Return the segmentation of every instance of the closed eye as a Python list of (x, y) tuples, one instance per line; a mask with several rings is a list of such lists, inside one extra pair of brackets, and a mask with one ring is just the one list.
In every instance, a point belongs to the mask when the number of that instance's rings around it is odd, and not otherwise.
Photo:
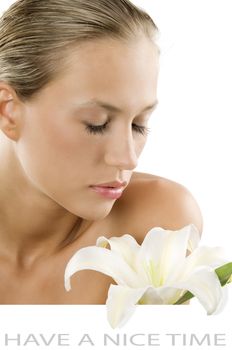
[[(109, 122), (104, 123), (106, 124), (100, 125), (95, 125), (87, 124), (86, 126), (86, 130), (91, 134), (103, 134), (107, 131)], [(139, 125), (133, 123), (132, 126), (133, 130), (136, 132), (145, 136), (150, 132), (150, 129), (148, 127)]]
[(95, 125), (87, 124), (86, 126), (86, 130), (91, 134), (103, 134), (106, 130), (108, 126), (108, 122), (104, 123), (106, 124), (100, 125)]

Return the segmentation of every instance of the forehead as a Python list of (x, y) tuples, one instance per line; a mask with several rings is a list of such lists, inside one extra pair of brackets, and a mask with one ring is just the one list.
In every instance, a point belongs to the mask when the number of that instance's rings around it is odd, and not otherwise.
[(71, 74), (75, 72), (80, 74), (82, 70), (86, 73), (91, 72), (100, 73), (104, 72), (106, 73), (101, 77), (104, 78), (105, 74), (109, 75), (113, 75), (115, 73), (120, 74), (121, 72), (130, 74), (131, 73), (136, 74), (143, 73), (144, 75), (149, 71), (154, 71), (157, 69), (159, 57), (159, 52), (154, 42), (143, 36), (138, 36), (140, 37), (125, 41), (113, 39), (101, 39), (83, 43), (77, 47), (70, 50), (65, 57), (63, 64), (64, 69), (62, 73)]
[(73, 48), (65, 54), (65, 58), (62, 64), (64, 68), (62, 71), (63, 74), (73, 78), (73, 74), (78, 74), (79, 78), (85, 75), (86, 79), (89, 78), (89, 73), (94, 78), (100, 76), (102, 81), (106, 75), (112, 77), (126, 73), (128, 76), (133, 74), (136, 77), (150, 73), (156, 73), (158, 66), (159, 55), (157, 47), (151, 40), (144, 36), (140, 36), (127, 41), (112, 39), (102, 39), (86, 42)]
[(77, 47), (70, 50), (64, 60), (63, 68), (55, 80), (50, 85), (50, 89), (57, 93), (59, 89), (63, 91), (63, 97), (68, 95), (79, 100), (89, 100), (94, 99), (106, 101), (114, 105), (124, 106), (130, 102), (135, 104), (138, 99), (147, 106), (155, 100), (156, 86), (157, 82), (159, 54), (156, 45), (148, 38), (143, 37), (126, 42), (120, 40), (106, 39), (102, 39), (84, 43)]

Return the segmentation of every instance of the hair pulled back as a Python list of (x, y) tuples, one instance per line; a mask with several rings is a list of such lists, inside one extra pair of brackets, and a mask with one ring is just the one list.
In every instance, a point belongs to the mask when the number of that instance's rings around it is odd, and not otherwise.
[(62, 61), (66, 58), (70, 49), (85, 41), (107, 38), (129, 40), (141, 32), (151, 39), (157, 31), (156, 25), (148, 14), (127, 0), (18, 0), (0, 17), (0, 81), (4, 81), (13, 87), (20, 99), (25, 100), (32, 98), (35, 94), (54, 78), (61, 68)]

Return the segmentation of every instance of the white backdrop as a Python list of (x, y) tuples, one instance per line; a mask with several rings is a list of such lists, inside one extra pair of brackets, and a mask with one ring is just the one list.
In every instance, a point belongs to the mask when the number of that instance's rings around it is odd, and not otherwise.
[(191, 191), (199, 203), (204, 217), (204, 229), (203, 242), (223, 245), (231, 255), (232, 233), (230, 222), (231, 215), (232, 183), (231, 153), (232, 145), (231, 128), (232, 106), (231, 100), (232, 68), (232, 41), (231, 0), (157, 0), (153, 1), (145, 0), (134, 0), (136, 4), (141, 5), (149, 11), (160, 29), (161, 67), (158, 96), (160, 103), (158, 110), (154, 113), (153, 130), (138, 169), (165, 176), (183, 184)]
[[(204, 220), (204, 229), (202, 243), (212, 246), (217, 245), (224, 247), (226, 256), (232, 260), (231, 248), (232, 244), (231, 212), (232, 186), (232, 170), (231, 166), (232, 132), (230, 120), (232, 115), (232, 100), (231, 96), (232, 74), (232, 40), (231, 0), (134, 0), (133, 2), (149, 12), (158, 26), (160, 31), (161, 65), (158, 94), (159, 104), (158, 108), (154, 113), (151, 125), (152, 129), (148, 142), (143, 153), (137, 170), (151, 173), (166, 177), (183, 184), (190, 190), (200, 205)], [(8, 7), (14, 1), (0, 0), (0, 12)], [(231, 322), (231, 316), (227, 309), (223, 323)], [(230, 286), (230, 298), (228, 308), (232, 309), (232, 295)], [(215, 322), (214, 329), (218, 321), (223, 328), (222, 318)], [(190, 324), (195, 321), (191, 319)]]
[(203, 214), (204, 222), (204, 233), (202, 243), (223, 245), (231, 257), (232, 232), (230, 222), (231, 217), (232, 179), (231, 157), (230, 153), (232, 148), (231, 125), (232, 108), (231, 99), (232, 69), (232, 48), (231, 35), (232, 31), (231, 10), (231, 0), (158, 0), (154, 1), (136, 0), (136, 4), (144, 6), (153, 16), (161, 32), (160, 40), (161, 52), (161, 70), (159, 84), (159, 94), (160, 105), (154, 114), (153, 131), (140, 165), (140, 169), (170, 178), (185, 185), (193, 194), (199, 203)]

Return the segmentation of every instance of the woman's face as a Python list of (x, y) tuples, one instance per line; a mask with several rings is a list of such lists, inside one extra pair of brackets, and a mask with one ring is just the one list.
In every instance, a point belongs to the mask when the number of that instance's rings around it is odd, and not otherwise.
[(21, 134), (16, 146), (16, 151), (27, 177), (33, 185), (47, 196), (66, 209), (79, 217), (91, 220), (103, 218), (109, 213), (116, 199), (105, 198), (89, 186), (116, 181), (125, 181), (129, 183), (133, 171), (146, 142), (146, 128), (148, 120), (156, 103), (156, 89), (158, 69), (158, 51), (154, 44), (146, 38), (140, 38), (136, 41), (126, 44), (118, 40), (112, 40), (108, 39), (85, 43), (70, 53), (67, 58), (65, 68), (59, 76), (40, 91), (36, 97), (23, 105), (23, 120)]

